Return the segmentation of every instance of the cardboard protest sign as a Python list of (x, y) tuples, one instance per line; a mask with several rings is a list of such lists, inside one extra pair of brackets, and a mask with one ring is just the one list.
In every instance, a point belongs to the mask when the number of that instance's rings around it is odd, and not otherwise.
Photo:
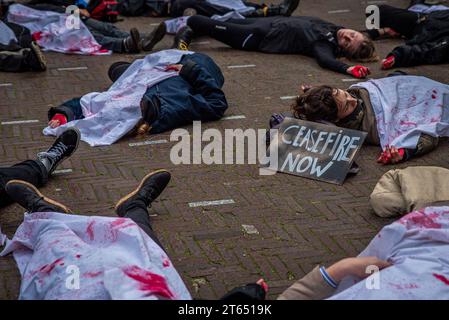
[(278, 156), (278, 160), (274, 168), (272, 163), (270, 168), (281, 172), (336, 184), (342, 184), (345, 179), (353, 161), (356, 155), (360, 149), (366, 137), (367, 133), (354, 130), (291, 118), (286, 118), (282, 123), (277, 134), (272, 141), (270, 145), (270, 152), (276, 152), (275, 148), (277, 148)]

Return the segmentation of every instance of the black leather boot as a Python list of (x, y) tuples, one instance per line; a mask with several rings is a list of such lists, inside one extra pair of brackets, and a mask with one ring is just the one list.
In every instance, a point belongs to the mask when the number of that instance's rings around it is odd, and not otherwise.
[(176, 35), (174, 41), (172, 48), (180, 50), (188, 51), (189, 50), (189, 46), (193, 38), (194, 34), (193, 30), (190, 27), (186, 26), (182, 28), (181, 28)]
[(51, 212), (70, 213), (71, 211), (65, 205), (61, 204), (54, 200), (46, 197), (42, 194), (39, 191), (35, 186), (27, 182), (20, 180), (11, 180), (6, 184), (5, 189), (9, 197), (20, 205), (24, 208), (30, 213), (37, 212)]
[(158, 170), (151, 173), (144, 177), (137, 188), (133, 191), (124, 197), (116, 204), (115, 208), (117, 215), (122, 217), (125, 216), (128, 211), (136, 207), (141, 207), (146, 209), (163, 191), (168, 184), (170, 180), (171, 176), (169, 172), (165, 170)]
[(123, 44), (124, 52), (129, 53), (138, 53), (141, 51), (140, 44), (140, 35), (139, 31), (135, 28), (130, 29), (130, 34), (127, 38), (123, 39)]
[(161, 41), (166, 34), (166, 24), (163, 22), (161, 22), (148, 36), (144, 37), (141, 41), (141, 46), (143, 51), (152, 51), (153, 47), (159, 42)]
[(291, 15), (297, 8), (299, 4), (300, 0), (284, 0), (281, 4), (268, 6), (266, 13), (266, 16), (275, 16), (279, 15), (284, 16), (291, 16)]

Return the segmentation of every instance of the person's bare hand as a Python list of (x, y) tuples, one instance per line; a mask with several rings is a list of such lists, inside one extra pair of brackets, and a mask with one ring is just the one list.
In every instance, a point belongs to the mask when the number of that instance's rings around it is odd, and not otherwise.
[(90, 17), (90, 14), (88, 10), (86, 9), (79, 9), (80, 15), (88, 17)]
[(377, 162), (384, 164), (395, 164), (401, 162), (404, 158), (404, 156), (405, 152), (403, 148), (399, 149), (393, 146), (387, 146), (378, 159)]
[(384, 29), (384, 33), (393, 38), (399, 37), (402, 35), (400, 34), (393, 29), (388, 27), (387, 27), (385, 28)]
[(390, 266), (392, 266), (390, 262), (379, 259), (376, 257), (357, 257), (355, 258), (348, 258), (341, 260), (330, 267), (326, 269), (327, 273), (331, 276), (332, 279), (338, 283), (344, 278), (348, 276), (354, 276), (363, 279), (371, 275), (367, 271), (368, 266), (374, 266), (381, 270)]
[(55, 128), (59, 127), (60, 125), (60, 121), (58, 120), (50, 120), (48, 124), (50, 127), (54, 129)]

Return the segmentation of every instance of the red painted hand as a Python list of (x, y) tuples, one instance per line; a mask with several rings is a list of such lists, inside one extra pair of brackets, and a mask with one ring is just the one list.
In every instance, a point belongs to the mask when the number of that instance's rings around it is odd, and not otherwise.
[(383, 60), (382, 61), (382, 69), (386, 70), (389, 69), (393, 68), (393, 67), (395, 63), (395, 56), (392, 55), (387, 58)]
[(364, 78), (371, 73), (369, 68), (359, 65), (355, 66), (354, 66), (347, 69), (347, 73), (357, 78)]

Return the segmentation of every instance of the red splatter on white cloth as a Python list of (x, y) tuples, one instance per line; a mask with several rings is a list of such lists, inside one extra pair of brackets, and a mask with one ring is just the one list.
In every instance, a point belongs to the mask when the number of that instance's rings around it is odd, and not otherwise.
[(47, 127), (42, 131), (46, 135), (53, 135), (58, 136), (69, 127), (74, 126), (80, 130), (81, 134), (81, 139), (92, 146), (100, 146), (109, 145), (115, 142), (132, 130), (142, 117), (140, 102), (147, 89), (166, 79), (173, 77), (178, 76), (178, 72), (172, 71), (165, 71), (166, 66), (172, 64), (179, 62), (184, 55), (193, 53), (194, 52), (177, 50), (165, 50), (148, 55), (143, 59), (135, 60), (121, 76), (114, 83), (107, 91), (99, 92), (92, 92), (83, 96), (80, 101), (84, 119), (72, 121), (64, 125), (54, 129)]
[[(13, 253), (22, 277), (20, 299), (192, 299), (182, 280), (163, 250), (131, 220), (126, 218), (94, 217), (56, 213), (33, 213), (26, 214), (23, 222), (17, 230), (12, 240), (8, 241), (0, 256)], [(79, 281), (79, 289), (66, 285), (77, 273)], [(168, 265), (163, 265), (168, 260)]]
[(420, 133), (426, 133), (432, 136), (449, 136), (449, 86), (424, 77), (414, 76), (395, 76), (379, 79), (371, 80), (353, 85), (352, 87), (361, 87), (366, 89), (369, 93), (371, 103), (373, 107), (376, 118), (379, 137), (383, 149), (388, 145), (398, 148), (405, 148), (414, 149), (418, 141)]
[[(366, 299), (379, 300), (428, 299), (449, 300), (449, 259), (446, 258), (449, 251), (449, 207), (429, 207), (424, 209), (410, 213), (399, 220), (383, 228), (367, 247), (359, 256), (375, 256), (381, 259), (392, 261), (393, 265), (364, 280), (347, 277), (340, 284), (335, 295), (329, 299), (354, 300), (362, 300)], [(373, 287), (372, 283), (377, 283), (378, 287)]]
[(97, 42), (91, 33), (81, 20), (79, 20), (79, 27), (73, 28), (67, 23), (69, 15), (50, 11), (36, 10), (20, 4), (14, 4), (9, 7), (7, 19), (11, 22), (24, 26), (30, 30), (34, 39), (44, 50), (65, 53), (85, 55), (105, 55), (113, 53), (107, 50), (102, 49), (101, 45)]

